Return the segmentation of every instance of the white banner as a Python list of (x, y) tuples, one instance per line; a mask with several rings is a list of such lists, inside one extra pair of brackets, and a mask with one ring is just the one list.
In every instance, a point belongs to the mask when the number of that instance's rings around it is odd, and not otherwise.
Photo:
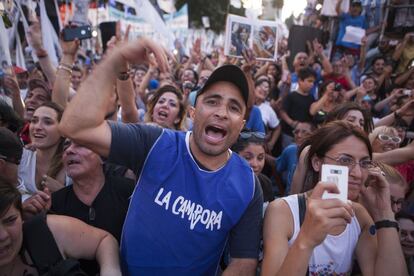
[(145, 21), (152, 25), (155, 31), (158, 33), (166, 40), (167, 46), (170, 49), (174, 49), (174, 42), (175, 38), (171, 31), (169, 30), (157, 11), (151, 3), (147, 0), (135, 0), (135, 5), (134, 7), (137, 13), (143, 17)]
[[(29, 25), (27, 20), (26, 17), (25, 17), (20, 4), (21, 3), (17, 2), (17, 6), (20, 12), (21, 17), (25, 34), (27, 33), (29, 29)], [(38, 61), (38, 59), (36, 55), (33, 51), (30, 51), (33, 61), (36, 62)], [(29, 10), (29, 13), (34, 12), (31, 10), (31, 6), (27, 6)]]
[(43, 46), (47, 52), (51, 62), (56, 68), (59, 63), (59, 59), (58, 57), (61, 50), (58, 38), (56, 33), (47, 15), (44, 0), (40, 0), (39, 4), (40, 10), (40, 21), (42, 34)]
[(1, 67), (0, 69), (5, 69), (12, 64), (11, 61), (11, 57), (9, 47), (9, 41), (6, 29), (3, 21), (0, 17), (0, 63)]
[(24, 56), (22, 47), (19, 34), (18, 32), (16, 35), (16, 65), (24, 69), (27, 69), (25, 61), (25, 57)]

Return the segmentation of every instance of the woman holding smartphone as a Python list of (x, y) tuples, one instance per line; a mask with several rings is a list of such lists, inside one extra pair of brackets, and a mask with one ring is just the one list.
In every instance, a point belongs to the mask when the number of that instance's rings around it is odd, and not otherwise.
[[(382, 173), (372, 160), (372, 149), (367, 136), (361, 129), (346, 122), (336, 121), (327, 124), (313, 133), (303, 145), (310, 145), (307, 161), (311, 175), (309, 179), (313, 184), (313, 189), (306, 192), (302, 200), (296, 194), (271, 202), (266, 212), (264, 223), (264, 257), (261, 275), (304, 275), (308, 272), (312, 275), (348, 275), (352, 269), (353, 255), (357, 258), (363, 275), (407, 275), (402, 251), (399, 243), (398, 230), (391, 207), (389, 186)], [(326, 191), (338, 194), (338, 189), (334, 183), (319, 182), (322, 164), (340, 165), (348, 167), (348, 199), (354, 202), (344, 202), (338, 199), (322, 199), (322, 194)], [(367, 188), (364, 184), (369, 175), (375, 180)], [(364, 201), (367, 209), (355, 202), (359, 198)], [(305, 213), (301, 222), (300, 212)]]

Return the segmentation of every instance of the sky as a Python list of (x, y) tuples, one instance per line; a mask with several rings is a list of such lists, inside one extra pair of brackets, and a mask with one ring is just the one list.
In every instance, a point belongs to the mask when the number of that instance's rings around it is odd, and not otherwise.
[(289, 1), (284, 1), (284, 6), (282, 10), (282, 19), (283, 21), (291, 15), (291, 14), (293, 10), (294, 15), (297, 16), (301, 13), (304, 12), (307, 2), (307, 0), (287, 0)]

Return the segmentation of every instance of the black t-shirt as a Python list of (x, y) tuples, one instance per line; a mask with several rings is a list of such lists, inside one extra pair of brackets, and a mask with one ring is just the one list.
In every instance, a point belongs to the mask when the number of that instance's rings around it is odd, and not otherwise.
[[(112, 134), (112, 142), (109, 157), (110, 162), (122, 165), (132, 169), (138, 175), (139, 175), (148, 154), (162, 132), (162, 129), (158, 127), (138, 124), (126, 124), (109, 122)], [(262, 190), (258, 181), (255, 181), (255, 192), (252, 200), (236, 226), (231, 230), (229, 239), (230, 253), (233, 258), (258, 258), (261, 229), (261, 223), (263, 203), (263, 197)], [(128, 153), (122, 155), (119, 153)]]
[[(309, 111), (311, 105), (314, 101), (313, 95), (303, 95), (296, 92), (292, 92), (287, 95), (283, 101), (283, 109), (292, 120), (303, 122), (312, 122), (312, 117)], [(286, 123), (282, 121), (282, 131), (288, 135), (292, 135), (292, 128)]]
[[(71, 216), (79, 219), (88, 224), (109, 232), (120, 242), (123, 225), (129, 205), (129, 199), (133, 192), (135, 185), (133, 180), (119, 176), (113, 175), (112, 170), (107, 170), (105, 176), (105, 182), (102, 188), (91, 205), (89, 206), (80, 201), (74, 192), (72, 184), (52, 194), (52, 204), (50, 212), (55, 214)], [(99, 271), (98, 264), (94, 261), (80, 260), (81, 268), (89, 275), (96, 275)]]

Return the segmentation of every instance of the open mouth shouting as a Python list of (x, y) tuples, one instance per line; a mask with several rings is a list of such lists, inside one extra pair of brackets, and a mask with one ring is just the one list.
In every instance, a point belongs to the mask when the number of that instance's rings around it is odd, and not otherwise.
[(36, 108), (30, 105), (27, 105), (25, 109), (27, 115), (31, 115), (31, 117), (34, 113), (36, 109)]
[(162, 110), (158, 112), (158, 118), (164, 120), (165, 120), (167, 119), (169, 114), (165, 111)]
[(68, 161), (67, 159), (66, 165), (67, 163), (67, 167), (72, 167), (70, 166), (76, 165), (82, 163), (78, 160), (74, 159), (69, 159)]
[(205, 129), (205, 131), (207, 143), (212, 144), (218, 144), (222, 142), (225, 138), (227, 134), (227, 132), (222, 126), (214, 125), (208, 125)]

